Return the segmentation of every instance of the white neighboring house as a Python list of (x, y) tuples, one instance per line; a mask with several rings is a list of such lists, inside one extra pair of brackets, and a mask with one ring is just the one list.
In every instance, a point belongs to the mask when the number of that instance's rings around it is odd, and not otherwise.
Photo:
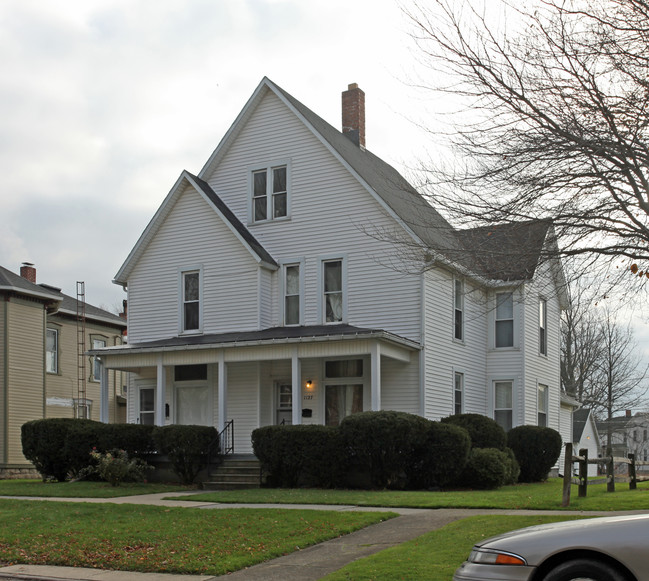
[[(609, 426), (611, 430), (611, 444), (613, 456), (622, 457), (628, 457), (628, 454), (634, 454), (637, 461), (649, 461), (649, 412), (639, 412), (634, 415), (628, 409), (623, 416), (612, 417), (610, 421), (605, 420), (598, 423), (602, 451), (606, 452)], [(638, 470), (647, 471), (647, 467), (638, 467)]]
[[(573, 412), (573, 436), (572, 440), (573, 444), (573, 454), (578, 456), (581, 449), (588, 449), (588, 459), (595, 459), (601, 456), (600, 436), (598, 431), (596, 421), (591, 409), (587, 408), (582, 408)], [(598, 468), (597, 464), (588, 464), (588, 477), (594, 477), (598, 475)]]
[[(354, 84), (343, 93), (343, 134), (265, 77), (198, 175), (183, 171), (113, 280), (128, 291), (129, 344), (95, 351), (105, 368), (132, 371), (128, 392), (128, 421), (154, 424), (193, 423), (233, 429), (235, 452), (251, 453), (251, 431), (260, 426), (280, 423), (336, 425), (347, 415), (363, 410), (399, 410), (435, 419), (461, 412), (485, 414), (507, 428), (521, 424), (546, 425), (561, 431), (560, 409), (559, 312), (567, 306), (560, 263), (540, 260), (541, 249), (553, 241), (549, 222), (528, 222), (458, 232), (395, 170), (365, 148), (364, 93)], [(413, 248), (428, 262), (414, 265)]]

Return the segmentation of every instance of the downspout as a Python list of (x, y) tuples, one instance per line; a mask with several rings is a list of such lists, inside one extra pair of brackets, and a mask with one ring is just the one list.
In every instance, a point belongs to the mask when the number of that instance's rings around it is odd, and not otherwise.
[(421, 310), (420, 319), (420, 340), (421, 348), (418, 355), (419, 361), (419, 405), (420, 409), (419, 412), (422, 417), (426, 418), (426, 400), (425, 396), (426, 376), (426, 335), (427, 331), (426, 322), (426, 302), (427, 298), (426, 289), (426, 270), (421, 273), (420, 288), (420, 306)]

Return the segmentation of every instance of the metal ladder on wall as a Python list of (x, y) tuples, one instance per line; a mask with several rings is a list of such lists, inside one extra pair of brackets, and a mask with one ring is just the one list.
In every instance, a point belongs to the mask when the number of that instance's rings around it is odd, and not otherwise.
[(76, 417), (82, 419), (87, 419), (88, 406), (86, 404), (86, 358), (85, 354), (86, 348), (86, 324), (85, 301), (85, 281), (77, 281), (76, 285), (77, 295), (77, 300), (76, 304), (77, 310), (77, 365), (78, 369), (77, 384), (77, 394)]

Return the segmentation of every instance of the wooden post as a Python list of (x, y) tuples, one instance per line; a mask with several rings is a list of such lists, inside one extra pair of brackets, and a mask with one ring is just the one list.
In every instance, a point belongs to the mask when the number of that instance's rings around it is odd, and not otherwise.
[(588, 473), (588, 449), (579, 449), (579, 455), (580, 458), (579, 463), (579, 480), (578, 497), (587, 497)]
[(612, 451), (611, 447), (607, 447), (607, 452), (606, 466), (607, 474), (607, 492), (615, 492), (615, 483), (614, 464)]
[(564, 460), (563, 492), (562, 502), (561, 506), (565, 507), (569, 506), (570, 500), (572, 470), (572, 459), (573, 447), (572, 443), (566, 443), (565, 447)]
[(636, 454), (630, 453), (628, 455), (630, 462), (628, 466), (629, 486), (629, 490), (635, 490), (637, 486), (636, 472), (635, 455)]

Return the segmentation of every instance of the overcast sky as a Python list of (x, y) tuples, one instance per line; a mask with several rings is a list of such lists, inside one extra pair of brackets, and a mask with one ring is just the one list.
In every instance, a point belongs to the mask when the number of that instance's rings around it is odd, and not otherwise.
[(36, 264), (38, 281), (61, 287), (67, 293), (75, 296), (77, 279), (85, 281), (87, 302), (112, 309), (127, 295), (111, 281), (141, 233), (182, 170), (199, 171), (263, 77), (268, 77), (335, 126), (340, 128), (340, 94), (354, 81), (366, 92), (367, 148), (395, 165), (414, 161), (426, 138), (413, 124), (423, 101), (407, 83), (413, 64), (407, 23), (394, 0), (92, 0), (57, 0), (3, 0), (0, 4), (0, 173), (2, 203), (0, 213), (0, 265), (17, 273), (23, 260)]

